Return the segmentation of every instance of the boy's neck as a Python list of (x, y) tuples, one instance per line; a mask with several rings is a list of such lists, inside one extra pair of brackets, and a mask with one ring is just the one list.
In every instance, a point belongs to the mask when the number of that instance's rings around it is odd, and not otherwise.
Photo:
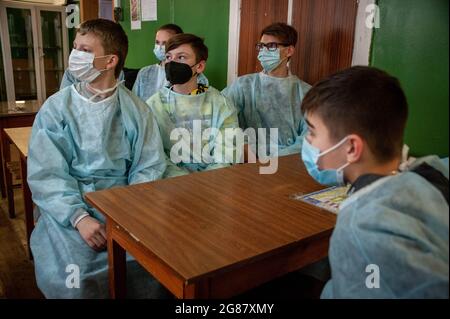
[(347, 180), (352, 184), (361, 176), (371, 174), (385, 176), (394, 175), (398, 173), (398, 169), (401, 163), (400, 159), (396, 158), (388, 162), (381, 164), (373, 162), (369, 162), (356, 164), (351, 164), (348, 168), (346, 175)]
[(289, 75), (289, 69), (287, 65), (288, 61), (289, 60), (285, 60), (276, 68), (268, 73), (268, 75), (275, 77), (281, 78), (288, 77)]
[(189, 81), (183, 84), (177, 84), (173, 86), (173, 90), (177, 93), (186, 95), (190, 94), (193, 90), (197, 89), (198, 86), (197, 81), (197, 76), (193, 76)]
[[(101, 91), (108, 89), (112, 87), (116, 84), (117, 80), (114, 73), (114, 70), (109, 70), (105, 71), (89, 84), (90, 87), (95, 89), (98, 90), (103, 90)], [(113, 93), (112, 91), (111, 94)]]

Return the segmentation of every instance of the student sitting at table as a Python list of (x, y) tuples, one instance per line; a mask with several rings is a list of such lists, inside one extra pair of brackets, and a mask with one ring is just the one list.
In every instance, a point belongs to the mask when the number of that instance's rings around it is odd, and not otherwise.
[(147, 66), (141, 69), (138, 74), (132, 91), (140, 98), (145, 101), (163, 87), (166, 82), (165, 67), (165, 54), (166, 56), (165, 48), (167, 41), (174, 35), (183, 33), (183, 30), (178, 25), (172, 24), (167, 24), (162, 26), (157, 30), (155, 38), (155, 44), (153, 52), (159, 63)]
[(304, 82), (290, 72), (288, 63), (294, 54), (297, 41), (297, 31), (292, 27), (284, 23), (275, 23), (265, 28), (261, 33), (260, 42), (255, 46), (258, 53), (258, 59), (263, 68), (263, 72), (241, 76), (221, 92), (232, 100), (239, 112), (239, 124), (242, 129), (252, 128), (254, 129), (263, 128), (267, 129), (278, 128), (278, 155), (285, 155), (299, 153), (301, 145), (301, 136), (306, 128), (299, 106), (310, 85)]
[(133, 92), (144, 101), (146, 101), (166, 84), (165, 63), (166, 51), (165, 49), (167, 41), (174, 35), (183, 33), (182, 29), (178, 25), (172, 24), (167, 24), (162, 26), (157, 30), (155, 38), (155, 44), (153, 52), (159, 63), (144, 67), (139, 72), (133, 87)]
[(308, 132), (302, 145), (302, 158), (311, 176), (321, 183), (340, 185), (350, 183), (349, 197), (341, 204), (336, 226), (330, 241), (329, 257), (331, 276), (322, 293), (322, 298), (448, 298), (449, 276), (449, 198), (448, 169), (437, 156), (423, 157), (400, 167), (404, 134), (408, 111), (407, 101), (397, 79), (380, 70), (367, 67), (353, 67), (330, 76), (316, 84), (306, 95), (301, 106), (308, 126)]
[[(234, 154), (234, 143), (227, 143), (225, 137), (225, 128), (238, 128), (238, 121), (235, 107), (218, 90), (197, 79), (204, 72), (208, 55), (208, 49), (201, 38), (191, 34), (179, 34), (169, 39), (166, 45), (166, 63), (165, 68), (167, 79), (170, 84), (148, 99), (147, 103), (154, 114), (159, 125), (167, 160), (168, 167), (164, 177), (168, 177), (187, 174), (191, 172), (207, 170), (229, 166), (231, 161), (225, 159), (225, 153)], [(181, 159), (179, 152), (184, 147), (189, 153)], [(195, 134), (199, 129), (202, 136), (196, 139)], [(173, 140), (171, 135), (176, 135)], [(184, 132), (189, 134), (180, 134)]]
[[(117, 80), (127, 55), (128, 43), (127, 36), (120, 25), (108, 20), (96, 19), (82, 23), (77, 31), (73, 49), (69, 58), (69, 68), (79, 82), (64, 89), (49, 97), (36, 116), (29, 145), (28, 166), (28, 181), (34, 202), (38, 208), (40, 215), (31, 237), (31, 248), (34, 259), (37, 284), (46, 298), (108, 298), (108, 265), (106, 245), (105, 218), (85, 201), (83, 195), (88, 192), (157, 180), (162, 177), (166, 167), (160, 134), (155, 120), (147, 106)], [(165, 290), (129, 256), (127, 255), (128, 297), (160, 297)]]

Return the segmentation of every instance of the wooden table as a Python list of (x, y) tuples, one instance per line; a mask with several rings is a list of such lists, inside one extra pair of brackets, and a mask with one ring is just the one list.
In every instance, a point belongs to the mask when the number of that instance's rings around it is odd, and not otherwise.
[(309, 177), (298, 155), (279, 158), (279, 171), (273, 175), (259, 175), (259, 164), (246, 164), (153, 182), (90, 193), (86, 195), (87, 200), (107, 217), (110, 293), (112, 298), (125, 298), (125, 251), (129, 252), (149, 272), (178, 298), (225, 298), (241, 293), (258, 285), (317, 261), (327, 256), (330, 237), (336, 221), (336, 215), (290, 198), (293, 194), (313, 192), (323, 188)]
[[(31, 258), (30, 244), (29, 246), (31, 233), (34, 227), (33, 208), (32, 196), (27, 181), (27, 167), (28, 145), (31, 132), (31, 127), (22, 127), (20, 128), (14, 128), (4, 129), (5, 145), (5, 162), (10, 161), (10, 156), (9, 147), (11, 143), (13, 145), (18, 149), (20, 157), (20, 163), (23, 195), (24, 205), (27, 240), (29, 255)], [(15, 216), (14, 198), (14, 194), (11, 187), (12, 183), (12, 176), (8, 169), (6, 169), (6, 183), (11, 191), (8, 191), (8, 203), (10, 216)]]
[[(6, 166), (5, 156), (5, 152), (10, 151), (5, 149), (6, 143), (3, 129), (8, 128), (31, 126), (38, 111), (42, 103), (39, 101), (33, 100), (31, 101), (25, 101), (24, 103), (6, 102), (0, 102), (0, 150), (1, 154), (0, 177), (0, 185), (2, 198), (5, 198), (9, 192), (12, 192), (12, 188), (6, 185), (7, 175), (9, 171)], [(10, 209), (10, 217), (15, 217), (11, 214), (12, 210)]]

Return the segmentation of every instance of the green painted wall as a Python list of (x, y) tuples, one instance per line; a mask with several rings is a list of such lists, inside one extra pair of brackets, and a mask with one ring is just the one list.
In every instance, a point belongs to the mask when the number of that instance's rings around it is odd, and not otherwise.
[(130, 68), (140, 68), (147, 65), (156, 63), (157, 61), (153, 53), (155, 33), (158, 27), (167, 23), (174, 23), (181, 26), (185, 33), (192, 33), (204, 38), (209, 50), (209, 56), (205, 73), (209, 80), (211, 85), (218, 89), (222, 89), (226, 86), (227, 74), (228, 50), (228, 36), (229, 0), (158, 0), (158, 10), (157, 15), (158, 21), (142, 22), (142, 30), (131, 30), (130, 25), (130, 17), (129, 0), (122, 1), (124, 13), (124, 19), (121, 23), (128, 36), (129, 42), (129, 51), (126, 63), (126, 66)]
[(375, 29), (372, 46), (371, 64), (387, 71), (400, 79), (408, 99), (410, 110), (406, 133), (406, 142), (411, 148), (411, 153), (416, 156), (435, 154), (442, 156), (449, 156), (449, 26), (449, 0), (443, 0), (400, 0), (378, 0), (380, 11), (380, 29)]

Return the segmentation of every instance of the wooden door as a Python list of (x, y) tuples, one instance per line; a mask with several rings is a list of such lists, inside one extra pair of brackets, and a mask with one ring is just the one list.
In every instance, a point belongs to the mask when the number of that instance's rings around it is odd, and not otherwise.
[(294, 0), (292, 25), (298, 31), (299, 37), (296, 49), (296, 54), (291, 62), (291, 68), (292, 72), (308, 83), (313, 84), (322, 78), (335, 72), (351, 66), (353, 50), (354, 36), (357, 7), (357, 0)]
[(80, 0), (80, 23), (81, 23), (88, 20), (95, 19), (99, 17), (99, 8), (98, 1), (96, 0)]
[[(357, 0), (292, 0), (292, 25), (298, 32), (299, 37), (296, 48), (296, 52), (291, 62), (291, 71), (305, 81), (311, 84), (328, 75), (337, 71), (351, 66), (357, 6)], [(238, 70), (238, 75), (257, 72), (261, 70), (260, 64), (257, 60), (257, 53), (254, 46), (259, 40), (262, 29), (271, 23), (288, 21), (288, 0), (242, 0), (241, 9), (240, 36)]]
[(260, 64), (257, 60), (257, 53), (254, 46), (260, 41), (260, 34), (264, 27), (276, 22), (287, 22), (288, 12), (288, 0), (242, 0), (241, 7), (241, 18), (240, 29), (238, 75), (242, 75), (257, 72), (261, 70)]

